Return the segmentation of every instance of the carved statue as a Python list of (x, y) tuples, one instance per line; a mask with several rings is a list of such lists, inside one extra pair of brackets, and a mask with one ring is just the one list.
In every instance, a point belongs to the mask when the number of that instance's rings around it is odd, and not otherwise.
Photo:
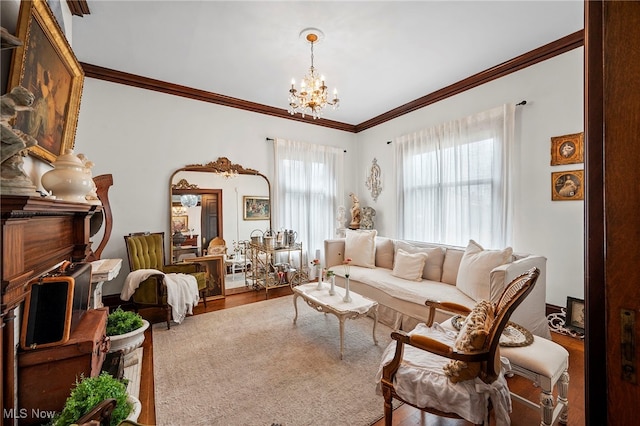
[(351, 201), (352, 199), (351, 216), (352, 218), (349, 227), (352, 229), (360, 229), (361, 212), (360, 203), (358, 197), (354, 193), (350, 193)]
[(341, 237), (346, 237), (345, 228), (346, 230), (345, 225), (347, 220), (346, 215), (346, 210), (344, 206), (338, 206), (336, 213), (336, 220), (337, 224), (336, 233), (336, 237), (340, 238)]
[(0, 170), (2, 194), (39, 196), (35, 186), (23, 168), (23, 157), (27, 155), (27, 148), (38, 144), (32, 136), (12, 127), (18, 113), (31, 110), (34, 99), (34, 95), (22, 86), (16, 86), (7, 94), (1, 96), (1, 114), (0, 118), (1, 130), (1, 163)]
[(95, 182), (93, 181), (92, 170), (94, 163), (88, 159), (83, 153), (76, 155), (82, 162), (84, 166), (84, 173), (90, 178), (92, 188), (88, 194), (85, 197), (88, 203), (94, 205), (101, 205), (101, 202), (98, 197), (97, 192), (97, 188)]
[(373, 216), (374, 218), (376, 214), (375, 208), (370, 207), (366, 206), (361, 209), (362, 213), (362, 219), (360, 223), (360, 229), (365, 229), (369, 230), (374, 228)]

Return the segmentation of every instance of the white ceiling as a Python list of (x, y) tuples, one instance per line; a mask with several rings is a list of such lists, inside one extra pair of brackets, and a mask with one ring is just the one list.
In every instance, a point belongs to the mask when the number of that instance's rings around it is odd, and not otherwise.
[(559, 1), (267, 1), (228, 1), (198, 0), (191, 1), (143, 0), (136, 1), (88, 0), (91, 14), (73, 18), (73, 49), (79, 61), (284, 109), (288, 106), (287, 97), (292, 77), (300, 81), (310, 66), (310, 45), (298, 35), (306, 27), (320, 28), (326, 36), (314, 49), (316, 69), (324, 76), (331, 92), (337, 87), (341, 100), (340, 110), (326, 110), (325, 118), (355, 125), (430, 93), (579, 30), (583, 28), (583, 0)]

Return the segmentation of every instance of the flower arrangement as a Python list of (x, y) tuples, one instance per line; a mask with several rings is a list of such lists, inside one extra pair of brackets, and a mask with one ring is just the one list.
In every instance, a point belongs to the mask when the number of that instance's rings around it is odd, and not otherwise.
[(318, 259), (312, 259), (314, 260), (310, 262), (310, 263), (312, 267), (318, 267), (320, 264), (320, 260)]
[(350, 272), (350, 264), (352, 261), (352, 259), (350, 258), (346, 258), (343, 262), (345, 273), (345, 277), (347, 277), (348, 279)]
[(325, 275), (327, 278), (331, 278), (331, 277), (335, 276), (335, 272), (333, 270), (329, 270), (325, 268)]

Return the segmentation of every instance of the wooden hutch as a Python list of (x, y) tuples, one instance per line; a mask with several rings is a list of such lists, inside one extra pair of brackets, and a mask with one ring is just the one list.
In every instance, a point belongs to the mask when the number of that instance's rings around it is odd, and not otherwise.
[[(90, 230), (91, 218), (97, 213), (102, 214), (103, 206), (68, 202), (36, 197), (4, 195), (1, 198), (1, 227), (0, 241), (2, 253), (1, 290), (0, 296), (2, 337), (0, 341), (1, 374), (0, 413), (16, 413), (21, 404), (17, 399), (17, 372), (16, 351), (19, 338), (16, 332), (20, 327), (15, 320), (20, 307), (28, 295), (27, 282), (40, 276), (65, 260), (76, 262), (89, 260), (96, 255), (91, 251)], [(13, 420), (3, 415), (3, 424), (12, 424)]]

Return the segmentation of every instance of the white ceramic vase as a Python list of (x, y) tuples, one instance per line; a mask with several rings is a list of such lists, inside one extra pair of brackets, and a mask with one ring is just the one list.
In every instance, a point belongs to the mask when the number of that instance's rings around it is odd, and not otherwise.
[(110, 336), (111, 345), (109, 350), (110, 354), (112, 352), (122, 351), (124, 356), (141, 346), (145, 339), (144, 332), (149, 326), (149, 322), (143, 319), (143, 325), (139, 328), (128, 333), (118, 335)]
[(350, 297), (349, 282), (349, 276), (347, 273), (345, 276), (345, 294), (343, 300), (345, 303), (349, 303), (352, 302), (352, 298)]
[(334, 294), (335, 296), (335, 276), (332, 275), (331, 278), (330, 288), (329, 291), (329, 295), (333, 296)]
[(73, 150), (66, 150), (65, 154), (58, 156), (53, 163), (54, 169), (47, 172), (42, 175), (41, 180), (42, 186), (59, 200), (81, 203), (87, 204), (86, 195), (92, 191), (94, 183), (90, 177), (86, 173), (84, 164), (77, 156), (73, 154)]

